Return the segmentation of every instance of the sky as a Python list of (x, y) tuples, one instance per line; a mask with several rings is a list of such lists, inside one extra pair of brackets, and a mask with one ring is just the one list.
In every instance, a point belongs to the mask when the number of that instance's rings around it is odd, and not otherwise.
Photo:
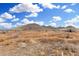
[(39, 24), (41, 26), (45, 25), (43, 26), (61, 27), (71, 26), (78, 27), (79, 29), (79, 4), (77, 3), (78, 4), (74, 3), (0, 3), (0, 29), (11, 29), (21, 26), (33, 23)]

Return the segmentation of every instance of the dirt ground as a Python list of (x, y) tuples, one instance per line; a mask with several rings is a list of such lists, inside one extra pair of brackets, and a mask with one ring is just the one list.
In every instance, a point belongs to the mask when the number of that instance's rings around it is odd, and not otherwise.
[(57, 31), (8, 31), (4, 32), (6, 31), (2, 32), (1, 30), (0, 35), (0, 55), (3, 56), (79, 56), (79, 32), (71, 32)]

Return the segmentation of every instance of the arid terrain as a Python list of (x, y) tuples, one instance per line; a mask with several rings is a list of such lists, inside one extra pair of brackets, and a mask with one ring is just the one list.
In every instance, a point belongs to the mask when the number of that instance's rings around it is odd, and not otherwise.
[[(55, 29), (53, 30), (48, 28), (45, 30), (46, 29), (42, 30), (44, 29), (40, 30), (36, 30), (36, 28), (39, 27), (38, 25), (37, 27), (34, 25), (34, 27), (32, 23), (32, 27), (31, 25), (30, 29), (27, 30), (27, 28), (23, 30), (14, 30), (4, 31), (0, 31), (0, 55), (5, 56), (9, 56), (7, 55), (12, 56), (79, 56), (79, 31), (71, 31), (55, 30)], [(34, 29), (35, 27), (35, 30)], [(30, 30), (31, 29), (33, 30)]]

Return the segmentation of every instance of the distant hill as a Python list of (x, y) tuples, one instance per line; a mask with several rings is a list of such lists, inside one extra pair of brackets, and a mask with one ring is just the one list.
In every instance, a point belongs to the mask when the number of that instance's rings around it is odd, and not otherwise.
[(55, 27), (47, 26), (41, 26), (37, 24), (33, 23), (32, 24), (28, 24), (20, 27), (15, 28), (14, 30), (31, 30), (35, 31), (33, 30), (38, 31), (40, 31), (43, 30), (41, 31), (46, 30), (56, 30), (56, 28)]
[(46, 26), (41, 26), (37, 24), (33, 23), (32, 24), (28, 24), (20, 27), (18, 27), (12, 30), (27, 30), (40, 31), (53, 31), (51, 30), (55, 31), (59, 31), (57, 30), (63, 31), (70, 30), (75, 31), (79, 29), (72, 26), (62, 27), (58, 27)]

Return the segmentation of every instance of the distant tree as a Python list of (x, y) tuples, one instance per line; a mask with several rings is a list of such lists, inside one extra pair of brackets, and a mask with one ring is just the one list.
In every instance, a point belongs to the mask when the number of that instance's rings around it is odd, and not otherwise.
[(76, 28), (73, 26), (68, 26), (66, 27), (67, 31), (68, 32), (74, 32)]
[(73, 26), (68, 26), (65, 28), (74, 29), (76, 28)]

